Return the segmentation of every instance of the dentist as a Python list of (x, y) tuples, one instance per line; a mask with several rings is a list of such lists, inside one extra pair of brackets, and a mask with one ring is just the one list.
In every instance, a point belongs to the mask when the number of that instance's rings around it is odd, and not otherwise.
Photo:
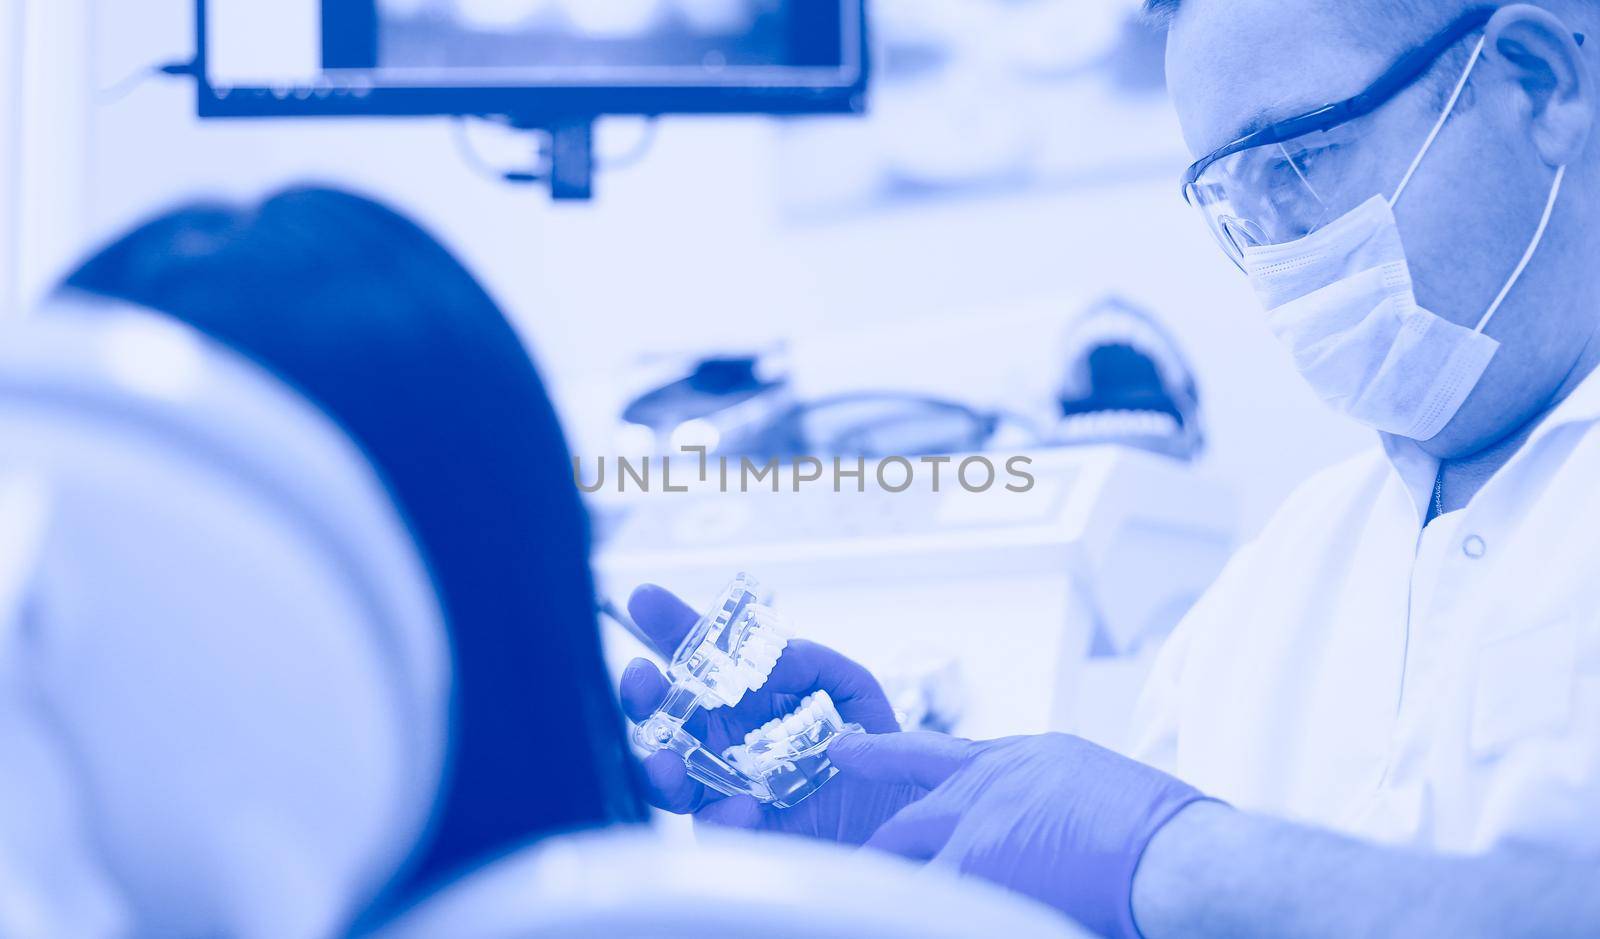
[[(1379, 446), (1304, 483), (1255, 542), (1244, 548), (1168, 641), (1141, 704), (1133, 760), (1061, 734), (981, 743), (907, 732), (854, 737), (833, 749), (843, 775), (790, 817), (702, 791), (664, 754), (646, 764), (657, 804), (726, 824), (806, 831), (953, 866), (1031, 894), (1109, 936), (1591, 936), (1600, 934), (1600, 377), (1599, 155), (1594, 35), (1600, 35), (1600, 4), (1585, 0), (1482, 6), (1451, 0), (1150, 0), (1147, 11), (1169, 28), (1168, 81), (1195, 162), (1184, 178), (1184, 197), (1202, 213), (1226, 256), (1249, 278), (1298, 370), (1328, 404), (1375, 431)], [(886, 707), (870, 675), (826, 648), (798, 650), (849, 719), (878, 721)], [(694, 617), (671, 597), (648, 587), (633, 598), (634, 617), (667, 647)], [(665, 685), (652, 667), (636, 662), (622, 681), (629, 714), (647, 712)]]

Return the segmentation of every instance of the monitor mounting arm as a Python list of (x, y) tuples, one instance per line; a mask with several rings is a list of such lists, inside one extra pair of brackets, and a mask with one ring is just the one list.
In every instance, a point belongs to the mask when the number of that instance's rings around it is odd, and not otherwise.
[(580, 116), (558, 119), (543, 117), (536, 119), (521, 118), (514, 115), (509, 118), (510, 126), (539, 135), (539, 167), (533, 172), (508, 174), (507, 179), (514, 182), (548, 183), (552, 199), (562, 201), (584, 201), (593, 197), (594, 161), (593, 156), (594, 116)]

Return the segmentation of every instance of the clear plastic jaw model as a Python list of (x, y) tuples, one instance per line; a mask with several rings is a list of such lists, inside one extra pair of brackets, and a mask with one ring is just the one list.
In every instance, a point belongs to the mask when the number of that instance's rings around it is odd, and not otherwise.
[(689, 776), (726, 795), (747, 794), (783, 809), (799, 803), (837, 773), (824, 752), (833, 739), (860, 726), (844, 723), (826, 692), (819, 691), (805, 698), (796, 710), (748, 733), (743, 744), (728, 747), (720, 756), (710, 751), (682, 726), (697, 710), (737, 705), (746, 693), (763, 686), (794, 632), (778, 613), (757, 601), (755, 579), (740, 573), (724, 591), (716, 605), (692, 629), (674, 655), (666, 673), (671, 685), (666, 699), (648, 719), (633, 729), (633, 744), (645, 754), (669, 748), (683, 758)]
[(787, 716), (775, 719), (747, 734), (744, 744), (728, 748), (723, 755), (734, 768), (750, 778), (761, 780), (776, 805), (786, 807), (797, 804), (838, 773), (826, 755), (827, 746), (839, 735), (862, 728), (843, 722), (827, 692), (819, 690), (803, 700), (799, 708)]

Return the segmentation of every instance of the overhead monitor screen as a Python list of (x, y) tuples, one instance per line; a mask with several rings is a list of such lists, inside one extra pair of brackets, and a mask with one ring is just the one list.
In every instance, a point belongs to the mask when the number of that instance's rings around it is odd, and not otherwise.
[(867, 72), (862, 0), (273, 0), (199, 0), (203, 114), (220, 116), (298, 113), (559, 113), (790, 112), (858, 110)]

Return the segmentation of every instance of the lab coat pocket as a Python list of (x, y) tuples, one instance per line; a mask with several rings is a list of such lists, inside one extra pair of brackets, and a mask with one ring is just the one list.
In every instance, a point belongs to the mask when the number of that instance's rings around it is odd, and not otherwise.
[(1577, 669), (1579, 618), (1568, 616), (1527, 629), (1489, 637), (1479, 644), (1474, 676), (1470, 740), (1471, 752), (1477, 757), (1493, 757), (1524, 738), (1558, 732), (1571, 721)]

